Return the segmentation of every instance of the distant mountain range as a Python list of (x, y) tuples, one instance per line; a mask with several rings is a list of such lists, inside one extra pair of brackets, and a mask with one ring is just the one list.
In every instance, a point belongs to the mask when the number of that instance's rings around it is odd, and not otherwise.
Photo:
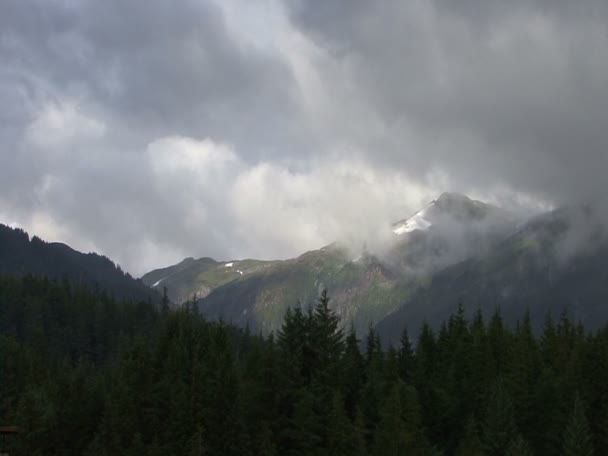
[(449, 266), (491, 250), (501, 240), (516, 229), (518, 219), (507, 211), (454, 193), (445, 193), (415, 214), (388, 227), (393, 236), (378, 252), (359, 251), (354, 253), (338, 242), (317, 251), (309, 252), (295, 259), (276, 263), (262, 271), (257, 271), (219, 286), (200, 301), (200, 310), (211, 318), (221, 317), (241, 325), (248, 324), (254, 328), (268, 331), (277, 329), (288, 306), (311, 303), (323, 288), (327, 288), (332, 298), (334, 308), (346, 323), (352, 323), (359, 333), (366, 331), (369, 325), (388, 318), (430, 281), (435, 273)]
[(31, 273), (106, 288), (118, 297), (157, 300), (164, 287), (174, 304), (195, 300), (201, 312), (210, 319), (222, 318), (255, 331), (269, 332), (280, 328), (287, 307), (312, 304), (322, 289), (329, 289), (331, 304), (347, 325), (353, 324), (360, 335), (371, 324), (376, 326), (384, 340), (396, 342), (404, 326), (416, 333), (424, 320), (435, 327), (461, 304), (469, 314), (480, 308), (488, 318), (497, 308), (508, 322), (513, 323), (528, 309), (537, 329), (549, 311), (556, 316), (565, 309), (571, 317), (582, 320), (586, 328), (596, 329), (608, 320), (608, 240), (598, 212), (592, 205), (565, 207), (525, 220), (506, 210), (455, 193), (445, 193), (415, 214), (386, 227), (388, 241), (372, 253), (364, 247), (354, 251), (338, 242), (292, 259), (279, 261), (241, 260), (218, 261), (211, 258), (187, 258), (178, 264), (149, 272), (137, 281), (106, 258), (92, 253), (84, 255), (63, 244), (47, 243), (20, 230), (0, 225), (0, 273), (20, 274)]
[(91, 287), (98, 287), (111, 293), (117, 298), (158, 301), (159, 297), (158, 293), (148, 287), (140, 279), (135, 279), (128, 274), (124, 272), (109, 259), (94, 253), (85, 254), (77, 251), (64, 244), (58, 243), (48, 243), (35, 236), (30, 238), (29, 234), (22, 229), (14, 228), (0, 224), (0, 274), (6, 274), (18, 276), (29, 274), (60, 280), (66, 279), (74, 284), (85, 284)]
[(178, 301), (187, 299), (197, 292), (200, 311), (210, 318), (220, 318), (267, 332), (279, 328), (287, 307), (310, 304), (324, 287), (330, 291), (333, 307), (348, 324), (352, 323), (361, 334), (371, 324), (375, 324), (385, 340), (397, 341), (403, 325), (415, 332), (425, 319), (434, 327), (462, 303), (469, 314), (480, 308), (488, 318), (497, 308), (511, 324), (528, 309), (538, 328), (548, 312), (558, 314), (565, 309), (589, 328), (599, 327), (608, 317), (608, 244), (597, 215), (591, 207), (563, 208), (526, 220), (498, 207), (471, 199), (461, 194), (445, 193), (421, 210), (387, 228), (394, 236), (380, 252), (352, 251), (338, 242), (290, 260), (269, 262), (251, 260), (220, 262), (207, 258), (197, 260), (187, 259), (175, 266), (146, 274), (142, 280), (151, 286), (167, 285), (171, 297)]
[(200, 310), (209, 318), (223, 318), (240, 325), (248, 325), (256, 330), (271, 331), (279, 327), (288, 306), (306, 305), (314, 301), (319, 292), (326, 287), (330, 291), (333, 307), (348, 324), (352, 323), (359, 332), (366, 330), (369, 324), (388, 318), (430, 281), (435, 274), (449, 266), (490, 251), (501, 241), (514, 232), (521, 221), (514, 215), (500, 208), (453, 193), (445, 193), (415, 214), (387, 227), (387, 232), (393, 236), (378, 252), (369, 252), (364, 248), (355, 252), (337, 242), (319, 250), (308, 252), (291, 260), (267, 262), (251, 260), (219, 262), (209, 258), (196, 260), (189, 258), (174, 266), (150, 272), (142, 277), (143, 282), (155, 288), (166, 286), (170, 297), (177, 302), (188, 300), (197, 294)]

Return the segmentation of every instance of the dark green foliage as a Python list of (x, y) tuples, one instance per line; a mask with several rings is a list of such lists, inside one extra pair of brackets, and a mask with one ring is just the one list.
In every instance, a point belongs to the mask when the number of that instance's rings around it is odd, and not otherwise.
[(372, 455), (390, 455), (413, 454), (424, 455), (431, 454), (431, 448), (423, 432), (420, 415), (420, 407), (415, 389), (399, 381), (393, 385), (385, 397), (380, 412), (380, 420), (374, 436)]
[[(16, 423), (24, 433), (7, 441), (10, 454), (124, 455), (357, 455), (458, 455), (605, 454), (608, 421), (608, 388), (604, 380), (608, 372), (608, 328), (590, 336), (563, 316), (557, 324), (548, 318), (543, 337), (535, 338), (526, 315), (512, 331), (496, 313), (487, 325), (480, 312), (468, 323), (462, 305), (436, 334), (425, 324), (414, 344), (404, 331), (399, 346), (382, 349), (377, 331), (370, 327), (363, 354), (355, 330), (345, 334), (324, 292), (312, 308), (303, 310), (300, 306), (288, 311), (278, 336), (261, 337), (222, 322), (207, 322), (189, 306), (172, 310), (147, 302), (118, 301), (101, 291), (26, 275), (18, 279), (0, 276), (0, 423)], [(585, 412), (581, 396), (595, 405)]]
[(526, 441), (522, 437), (519, 433), (511, 442), (507, 448), (506, 452), (506, 456), (532, 456), (533, 454), (529, 446)]
[(499, 376), (490, 394), (487, 410), (483, 424), (482, 441), (482, 446), (487, 453), (498, 456), (507, 454), (506, 452), (513, 440), (517, 435), (517, 430), (515, 422), (514, 409), (511, 399), (505, 387), (503, 379)]
[(341, 395), (338, 393), (333, 396), (331, 409), (329, 415), (327, 433), (328, 438), (326, 447), (327, 451), (326, 454), (334, 456), (351, 456), (365, 454), (365, 442), (363, 438), (363, 430), (360, 426), (361, 422), (357, 420), (358, 415), (355, 416), (355, 420), (351, 420), (346, 414), (344, 401)]
[(484, 455), (481, 441), (480, 441), (477, 422), (473, 416), (470, 416), (465, 426), (463, 435), (458, 445), (456, 452), (456, 456), (480, 456)]
[(316, 409), (316, 403), (315, 398), (311, 392), (305, 389), (301, 389), (298, 393), (289, 422), (288, 427), (283, 431), (282, 454), (295, 455), (318, 455), (322, 454), (323, 444), (323, 436), (324, 430), (319, 422), (319, 416)]
[(402, 411), (402, 415), (405, 426), (406, 446), (409, 454), (418, 454), (423, 455), (432, 453), (432, 449), (425, 435), (421, 417), (422, 413), (417, 391), (413, 386), (402, 383), (399, 384)]
[(405, 423), (402, 416), (403, 412), (401, 401), (401, 396), (398, 385), (395, 385), (384, 399), (380, 412), (380, 420), (374, 436), (373, 450), (371, 454), (381, 456), (398, 456), (406, 453), (408, 442)]
[(168, 314), (169, 310), (169, 300), (167, 292), (167, 287), (163, 285), (163, 292), (161, 300), (161, 313), (165, 316)]
[(408, 335), (407, 328), (404, 328), (400, 341), (399, 356), (399, 372), (401, 377), (403, 381), (407, 382), (411, 382), (413, 379), (413, 374), (415, 369), (414, 360), (414, 352)]
[(586, 417), (582, 400), (577, 392), (575, 397), (572, 414), (565, 432), (564, 436), (562, 454), (565, 456), (592, 456), (594, 453), (592, 443), (592, 438)]
[(84, 254), (75, 250), (64, 244), (58, 243), (46, 242), (35, 236), (30, 237), (27, 232), (0, 224), (0, 274), (10, 274), (16, 277), (21, 277), (28, 275), (66, 281), (73, 285), (85, 285), (92, 288), (104, 288), (111, 294), (122, 299), (149, 300), (158, 301), (158, 295), (140, 280), (136, 280), (106, 257), (93, 253)]

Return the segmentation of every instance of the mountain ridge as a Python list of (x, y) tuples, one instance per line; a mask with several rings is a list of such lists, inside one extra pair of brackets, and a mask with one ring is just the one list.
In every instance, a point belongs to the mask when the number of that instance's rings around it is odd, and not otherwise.
[(6, 225), (0, 224), (0, 273), (15, 276), (30, 274), (61, 280), (65, 278), (74, 284), (82, 283), (92, 287), (100, 287), (113, 293), (118, 297), (128, 299), (158, 301), (159, 296), (155, 291), (150, 289), (142, 282), (124, 271), (107, 257), (94, 253), (82, 253), (61, 242), (46, 242), (35, 235), (31, 236), (23, 229), (10, 227)]
[(579, 320), (591, 330), (598, 329), (608, 318), (608, 308), (603, 303), (608, 302), (608, 289), (605, 285), (608, 281), (608, 237), (600, 221), (592, 217), (587, 221), (588, 229), (584, 236), (578, 239), (579, 245), (564, 250), (564, 246), (571, 245), (572, 221), (583, 216), (589, 216), (588, 207), (565, 207), (535, 216), (511, 235), (498, 244), (494, 250), (479, 257), (472, 257), (443, 269), (434, 275), (431, 283), (406, 299), (398, 310), (378, 323), (377, 329), (386, 341), (397, 342), (404, 325), (416, 332), (425, 320), (433, 326), (438, 320), (456, 309), (459, 304), (463, 305), (469, 314), (481, 309), (486, 317), (498, 310), (508, 323), (513, 324), (528, 311), (537, 331), (549, 313), (555, 316), (566, 311), (570, 317)]
[[(481, 251), (484, 245), (488, 248), (515, 228), (516, 224), (507, 211), (456, 193), (444, 193), (426, 206), (432, 221), (423, 229), (414, 229), (400, 234), (394, 232), (395, 223), (387, 226), (387, 232), (393, 231), (386, 251), (369, 253), (364, 247), (360, 252), (354, 252), (336, 242), (317, 250), (306, 252), (295, 258), (268, 263), (243, 275), (230, 277), (224, 274), (224, 279), (211, 283), (204, 276), (207, 272), (190, 267), (179, 271), (162, 282), (172, 296), (178, 294), (186, 300), (192, 298), (192, 291), (201, 286), (204, 292), (198, 300), (200, 311), (209, 318), (221, 318), (264, 331), (278, 330), (287, 307), (312, 303), (322, 288), (328, 288), (332, 296), (332, 304), (344, 321), (351, 323), (359, 330), (365, 330), (370, 322), (383, 319), (399, 308), (401, 301), (412, 293), (436, 271)], [(160, 274), (143, 276), (147, 284), (154, 285)], [(182, 291), (177, 293), (170, 285), (181, 287)], [(198, 283), (187, 283), (198, 275)], [(221, 263), (217, 262), (213, 270), (221, 269)], [(184, 294), (183, 289), (189, 289), (190, 295)]]

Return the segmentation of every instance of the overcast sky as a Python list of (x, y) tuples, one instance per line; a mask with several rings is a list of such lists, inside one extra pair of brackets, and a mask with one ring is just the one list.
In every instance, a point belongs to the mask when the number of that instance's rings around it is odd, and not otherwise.
[(354, 0), (139, 0), (4, 0), (0, 2), (0, 223), (19, 225), (44, 238), (103, 253), (135, 275), (181, 260), (185, 256), (284, 258), (327, 244), (337, 238), (366, 239), (391, 220), (403, 218), (443, 191), (459, 191), (496, 203), (537, 207), (584, 199), (605, 192), (608, 165), (608, 3), (604, 0), (575, 1), (423, 0), (382, 1)]

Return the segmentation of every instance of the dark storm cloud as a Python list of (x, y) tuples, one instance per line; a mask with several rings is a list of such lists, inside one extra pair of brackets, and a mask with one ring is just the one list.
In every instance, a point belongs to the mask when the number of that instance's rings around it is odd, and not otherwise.
[[(107, 112), (118, 128), (126, 122), (129, 128), (154, 132), (157, 137), (166, 134), (208, 134), (227, 135), (244, 142), (252, 139), (251, 130), (235, 126), (264, 120), (278, 130), (283, 124), (281, 114), (289, 105), (290, 71), (274, 57), (238, 45), (226, 26), (221, 8), (212, 2), (191, 0), (178, 2), (150, 1), (108, 1), (61, 2), (55, 1), (24, 2), (12, 1), (4, 3), (0, 25), (2, 29), (2, 60), (12, 70), (4, 77), (12, 78), (30, 98), (47, 96), (50, 89), (57, 95), (67, 94), (77, 97), (84, 97), (98, 109)], [(269, 111), (279, 114), (274, 117), (266, 116)]]
[[(376, 155), (380, 161), (399, 162), (419, 173), (434, 167), (442, 168), (450, 175), (456, 186), (467, 188), (467, 183), (483, 188), (499, 182), (553, 199), (585, 198), (601, 189), (603, 176), (608, 167), (608, 90), (608, 6), (604, 1), (556, 2), (514, 1), (354, 2), (328, 1), (320, 8), (317, 2), (297, 0), (289, 3), (293, 23), (338, 61), (347, 62), (366, 102), (382, 119), (392, 140), (379, 139), (377, 146), (385, 152)], [(410, 143), (403, 132), (409, 130), (420, 139), (422, 150), (407, 150)]]
[(358, 245), (386, 223), (403, 217), (444, 190), (471, 192), (477, 198), (536, 204), (586, 198), (601, 190), (608, 165), (608, 8), (604, 1), (414, 1), (262, 0), (258, 3), (230, 0), (139, 1), (11, 0), (0, 2), (0, 221), (15, 222), (42, 235), (106, 253), (136, 274), (187, 255), (286, 257), (343, 237)]
[[(213, 215), (215, 227), (183, 227), (189, 214), (180, 200), (188, 186), (175, 177), (172, 186), (158, 187), (147, 146), (159, 138), (180, 136), (215, 139), (239, 147), (240, 159), (247, 163), (276, 156), (294, 111), (290, 93), (291, 77), (289, 68), (273, 54), (238, 41), (226, 23), (223, 11), (216, 3), (208, 1), (167, 2), (163, 1), (7, 1), (0, 6), (0, 141), (0, 213), (35, 229), (41, 225), (31, 222), (40, 211), (58, 227), (49, 233), (68, 237), (67, 241), (92, 240), (93, 246), (132, 266), (141, 268), (140, 251), (129, 253), (129, 248), (145, 238), (159, 249), (170, 248), (183, 253), (200, 243), (210, 255), (226, 256), (228, 242), (214, 242), (226, 225), (225, 216), (212, 196), (204, 195), (190, 203), (203, 205)], [(206, 176), (190, 176), (194, 181)], [(206, 189), (207, 193), (222, 190)]]

